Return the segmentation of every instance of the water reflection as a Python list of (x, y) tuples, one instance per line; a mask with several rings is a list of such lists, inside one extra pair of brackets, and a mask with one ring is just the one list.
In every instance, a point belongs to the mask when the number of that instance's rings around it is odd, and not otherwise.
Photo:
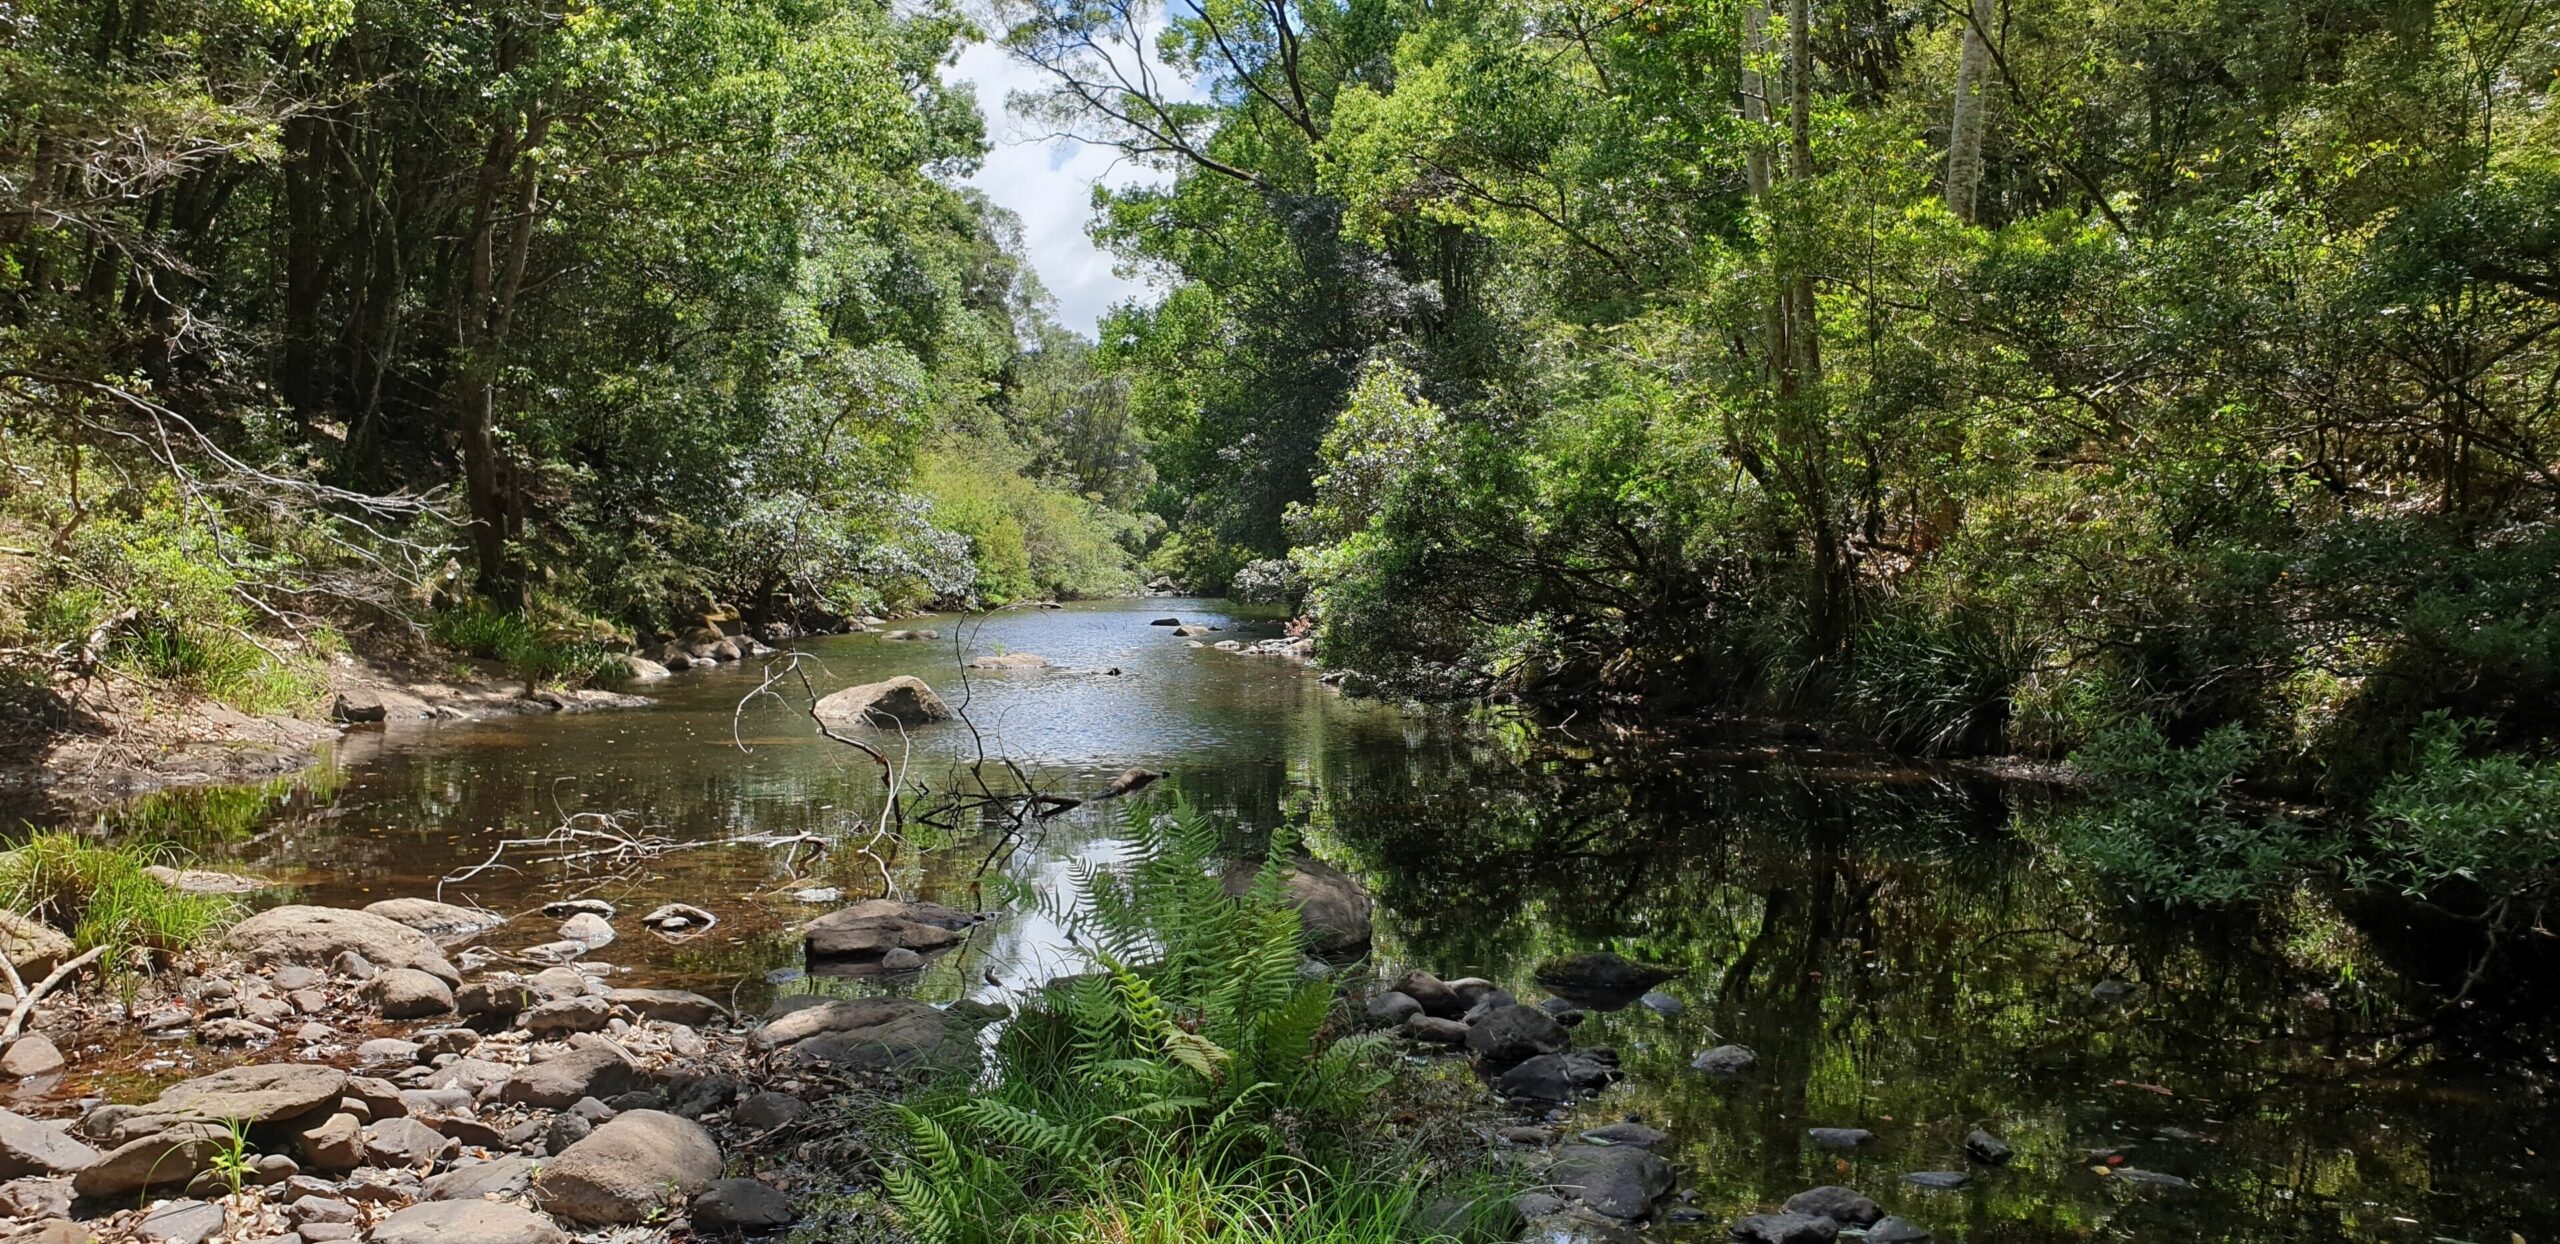
[[(1170, 612), (1249, 638), (1270, 625), (1199, 602), (1123, 602), (941, 625), (961, 648), (855, 637), (812, 644), (828, 689), (898, 673), (919, 673), (958, 699), (956, 652), (1040, 652), (1061, 669), (971, 676), (965, 691), (986, 741), (1051, 790), (1086, 794), (1133, 763), (1168, 771), (1163, 789), (1236, 819), (1240, 851), (1287, 818), (1322, 852), (1366, 876), (1381, 902), (1380, 961), (1497, 978), (1533, 997), (1529, 970), (1548, 954), (1603, 947), (1679, 969), (1675, 1018), (1637, 1008), (1591, 1018), (1580, 1039), (1617, 1047), (1631, 1079), (1585, 1118), (1635, 1113), (1667, 1127), (1713, 1224), (1817, 1183), (1848, 1183), (1951, 1239), (2544, 1240), (2560, 1230), (2547, 1032), (2515, 1018), (2438, 1028), (2440, 993), (2394, 976), (2370, 920), (2309, 891), (2252, 919), (2144, 918), (2082, 888), (2007, 831), (2014, 793), (1941, 774), (1875, 770), (1855, 758), (1698, 748), (1605, 748), (1346, 701), (1295, 667), (1189, 645), (1145, 621)], [(879, 809), (877, 772), (861, 755), (813, 736), (793, 705), (739, 702), (754, 674), (736, 668), (669, 683), (646, 713), (416, 727), (353, 737), (335, 769), (303, 784), (180, 797), (127, 812), (128, 831), (174, 837), (331, 903), (435, 892), (439, 876), (578, 811), (608, 811), (681, 843), (856, 830)], [(832, 884), (853, 898), (897, 888), (961, 905), (996, 901), (977, 864), (1001, 846), (1004, 880), (1054, 892), (1073, 868), (1114, 851), (1115, 809), (1084, 807), (1017, 843), (986, 819), (795, 875), (778, 852), (744, 844), (684, 850), (623, 873), (498, 868), (444, 894), (511, 912), (586, 891), (632, 906), (691, 901), (723, 919), (708, 935), (668, 942), (631, 928), (604, 955), (636, 973), (753, 1001), (796, 970), (796, 888)], [(902, 987), (936, 998), (1000, 995), (1085, 966), (1049, 917), (1018, 909)], [(1967, 1169), (1961, 1139), (1979, 1125), (2005, 1136), (2017, 1156), (1951, 1193), (1903, 1185), (1904, 1171)], [(898, 743), (915, 776), (945, 775), (976, 753), (967, 730), (933, 726)], [(1688, 1072), (1695, 1051), (1729, 1041), (1752, 1047), (1758, 1066), (1738, 1082)], [(1815, 1148), (1807, 1127), (1866, 1127), (1877, 1139), (1851, 1154)], [(548, 923), (529, 918), (505, 931), (512, 945), (549, 940)], [(2131, 1181), (2127, 1167), (2191, 1180), (2186, 1190)]]

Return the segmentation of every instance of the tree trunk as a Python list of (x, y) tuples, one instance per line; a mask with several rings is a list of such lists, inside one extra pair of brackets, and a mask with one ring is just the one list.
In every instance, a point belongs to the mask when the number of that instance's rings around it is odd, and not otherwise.
[(1972, 0), (1972, 16), (1965, 28), (1955, 89), (1944, 180), (1944, 201), (1951, 213), (1968, 222), (1976, 221), (1976, 203), (1982, 171), (1981, 153), (1985, 120), (1986, 79), (1991, 68), (1987, 34), (1994, 19), (1993, 0)]
[[(454, 383), (454, 428), (462, 464), (479, 593), (501, 608), (519, 608), (524, 600), (524, 579), (508, 545), (519, 514), (495, 435), (498, 369), (525, 273), (539, 206), (539, 169), (521, 158), (545, 139), (551, 118), (538, 114), (518, 130), (514, 113), (506, 110), (497, 123), (479, 171), (466, 250), (466, 286), (456, 318), (457, 370)], [(512, 67), (517, 57), (502, 53), (501, 70)]]

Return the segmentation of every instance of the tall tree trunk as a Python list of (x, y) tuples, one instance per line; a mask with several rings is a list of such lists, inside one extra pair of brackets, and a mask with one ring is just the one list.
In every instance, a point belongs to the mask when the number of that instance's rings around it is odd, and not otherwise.
[[(476, 566), (476, 589), (495, 605), (513, 610), (524, 602), (524, 580), (508, 544), (520, 521), (509, 472), (496, 440), (497, 373), (523, 281), (540, 204), (538, 167), (522, 158), (546, 139), (551, 117), (538, 113), (521, 124), (512, 104), (502, 104), (476, 180), (470, 228), (465, 240), (466, 283), (454, 321), (457, 358), (452, 411)], [(502, 40), (499, 67), (502, 73), (515, 67), (522, 55), (521, 35)]]
[(1993, 0), (1972, 0), (1972, 17), (1965, 27), (1954, 95), (1944, 179), (1944, 203), (1960, 219), (1970, 222), (1976, 220), (1976, 204), (1982, 172), (1981, 152), (1985, 122), (1986, 80), (1992, 67), (1987, 35), (1994, 19)]

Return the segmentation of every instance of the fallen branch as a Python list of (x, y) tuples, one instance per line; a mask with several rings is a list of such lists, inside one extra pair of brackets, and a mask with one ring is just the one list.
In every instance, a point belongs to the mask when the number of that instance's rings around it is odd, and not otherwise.
[[(13, 989), (20, 990), (18, 1002), (4, 1027), (0, 1027), (0, 1046), (4, 1046), (18, 1036), (33, 1012), (36, 1002), (81, 968), (99, 959), (105, 952), (105, 946), (97, 946), (63, 963), (31, 990), (25, 990), (23, 982), (13, 965), (9, 965), (8, 975)], [(6, 963), (5, 956), (0, 956), (0, 963)]]

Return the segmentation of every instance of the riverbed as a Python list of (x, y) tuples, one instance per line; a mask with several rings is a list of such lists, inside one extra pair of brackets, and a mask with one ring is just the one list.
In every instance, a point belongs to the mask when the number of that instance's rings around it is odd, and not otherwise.
[[(1818, 1183), (1850, 1184), (1947, 1240), (2540, 1241), (2560, 1236), (2560, 1116), (2550, 1105), (2551, 1038), (2538, 1013), (2475, 997), (2448, 1023), (2441, 981), (2316, 890), (2246, 917), (2140, 914), (2091, 889), (2013, 831), (2014, 811), (2041, 792), (1820, 749), (1601, 740), (1585, 732), (1418, 711), (1344, 697), (1302, 665), (1213, 647), (1278, 634), (1278, 622), (1213, 601), (1155, 599), (904, 621), (931, 641), (860, 635), (803, 641), (797, 672), (753, 660), (640, 688), (656, 705), (628, 712), (402, 724), (352, 733), (323, 768), (267, 786), (163, 793), (106, 815), (100, 832), (170, 841), (206, 866), (254, 873), (303, 901), (344, 906), (415, 894), (519, 913), (567, 896), (600, 897), (627, 911), (688, 902), (720, 917), (709, 933), (665, 939), (626, 919), (602, 957), (639, 982), (678, 985), (746, 1003), (804, 987), (794, 927), (834, 904), (883, 892), (991, 907), (1006, 882), (1055, 889), (1078, 863), (1109, 858), (1127, 802), (1096, 802), (1020, 831), (990, 814), (882, 837), (878, 765), (811, 728), (806, 695), (905, 673), (932, 682), (969, 719), (875, 739), (909, 780), (945, 790), (979, 761), (1061, 797), (1089, 798), (1133, 765), (1167, 774), (1146, 797), (1184, 800), (1232, 819), (1240, 853), (1285, 822), (1378, 896), (1380, 970), (1490, 976), (1534, 1000), (1533, 965), (1564, 950), (1607, 949), (1680, 969), (1667, 1006), (1595, 1015), (1576, 1039), (1618, 1049), (1630, 1079), (1581, 1113), (1591, 1123), (1635, 1115), (1670, 1132), (1701, 1222), (1653, 1228), (1661, 1239), (1722, 1239), (1723, 1223)], [(826, 981), (815, 987), (1001, 1000), (1087, 965), (1053, 921), (1011, 908), (912, 981)], [(518, 845), (567, 823), (660, 845), (650, 856), (534, 862), (560, 852)], [(1749, 1076), (1717, 1080), (1688, 1070), (1696, 1051), (1728, 1042), (1757, 1053)], [(1968, 1164), (1961, 1144), (1979, 1126), (2015, 1149), (2007, 1166)], [(1038, 653), (1049, 668), (962, 673), (962, 656)], [(1845, 1153), (1813, 1144), (1810, 1127), (1867, 1128), (1875, 1139)], [(502, 947), (549, 940), (555, 922), (527, 918), (494, 939)], [(1904, 1181), (1907, 1172), (1963, 1172), (1964, 1186), (1940, 1191)], [(1222, 629), (1192, 640), (1150, 623), (1167, 616)], [(820, 860), (786, 845), (802, 834), (837, 844)]]

